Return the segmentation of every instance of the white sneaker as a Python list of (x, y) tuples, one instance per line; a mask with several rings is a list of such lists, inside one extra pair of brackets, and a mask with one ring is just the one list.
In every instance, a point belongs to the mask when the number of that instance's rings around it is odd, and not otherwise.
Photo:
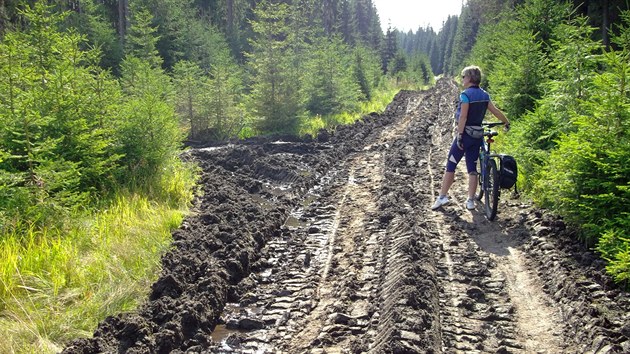
[(438, 209), (439, 208), (444, 205), (449, 203), (449, 200), (447, 196), (439, 196), (433, 205), (431, 209), (434, 210)]
[(466, 202), (466, 208), (469, 210), (474, 210), (475, 208), (475, 203), (474, 199), (470, 199), (470, 197)]

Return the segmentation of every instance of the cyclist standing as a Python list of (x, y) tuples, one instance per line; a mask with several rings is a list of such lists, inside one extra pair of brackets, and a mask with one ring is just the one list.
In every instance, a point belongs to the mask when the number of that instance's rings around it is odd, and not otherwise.
[(435, 210), (449, 202), (447, 194), (454, 180), (454, 174), (456, 167), (463, 156), (466, 155), (466, 164), (469, 177), (468, 196), (466, 204), (467, 209), (471, 210), (475, 208), (474, 198), (478, 182), (478, 175), (476, 167), (483, 138), (483, 129), (481, 125), (487, 110), (504, 123), (506, 130), (509, 129), (509, 119), (498, 109), (493, 104), (488, 93), (479, 87), (481, 80), (481, 69), (476, 66), (468, 66), (462, 70), (461, 74), (464, 90), (460, 95), (459, 102), (455, 115), (457, 131), (448, 155), (445, 172), (443, 176), (440, 194), (431, 209)]

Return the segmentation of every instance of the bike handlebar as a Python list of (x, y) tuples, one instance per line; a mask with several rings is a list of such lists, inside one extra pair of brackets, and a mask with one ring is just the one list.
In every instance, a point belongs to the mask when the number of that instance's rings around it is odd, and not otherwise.
[(497, 126), (503, 125), (506, 123), (500, 122), (483, 122), (481, 125), (485, 127), (491, 128)]
[(493, 137), (498, 135), (499, 133), (493, 130), (489, 129), (490, 128), (495, 127), (500, 125), (504, 125), (504, 123), (502, 122), (482, 122), (481, 126), (482, 125), (485, 129), (486, 128), (483, 135), (488, 138), (490, 139)]

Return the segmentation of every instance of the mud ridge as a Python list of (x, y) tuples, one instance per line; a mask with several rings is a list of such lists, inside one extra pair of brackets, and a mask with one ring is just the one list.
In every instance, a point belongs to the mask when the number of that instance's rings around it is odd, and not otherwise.
[(542, 211), (537, 211), (526, 223), (532, 235), (531, 242), (524, 246), (528, 260), (544, 280), (542, 287), (545, 293), (552, 298), (559, 308), (563, 319), (569, 325), (565, 329), (567, 336), (574, 337), (580, 352), (600, 353), (619, 352), (630, 353), (630, 298), (627, 293), (619, 289), (605, 273), (605, 263), (596, 257), (595, 253), (584, 245), (575, 241), (575, 231), (568, 228), (562, 220)]

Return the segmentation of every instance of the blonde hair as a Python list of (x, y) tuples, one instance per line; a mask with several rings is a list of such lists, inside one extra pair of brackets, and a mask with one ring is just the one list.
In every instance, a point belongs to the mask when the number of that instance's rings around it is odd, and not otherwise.
[(462, 70), (461, 75), (464, 76), (468, 76), (470, 80), (470, 82), (474, 84), (479, 85), (481, 81), (481, 74), (482, 76), (481, 69), (477, 66), (467, 66)]

